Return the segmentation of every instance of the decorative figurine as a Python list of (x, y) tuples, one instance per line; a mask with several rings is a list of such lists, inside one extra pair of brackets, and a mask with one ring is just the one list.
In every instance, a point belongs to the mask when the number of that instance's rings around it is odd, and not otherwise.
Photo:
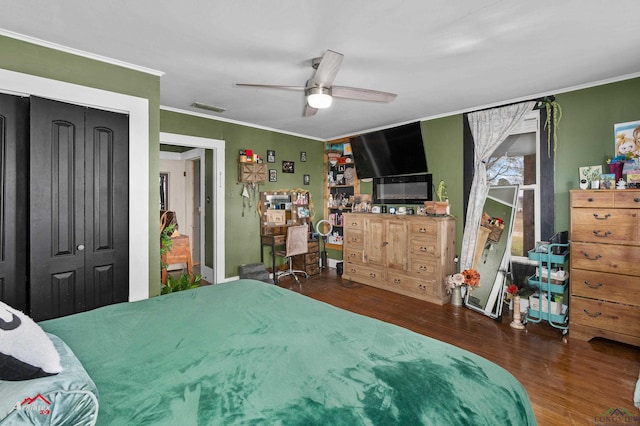
[(619, 190), (626, 189), (626, 181), (625, 183), (624, 179), (620, 178), (617, 183), (616, 188), (617, 189)]

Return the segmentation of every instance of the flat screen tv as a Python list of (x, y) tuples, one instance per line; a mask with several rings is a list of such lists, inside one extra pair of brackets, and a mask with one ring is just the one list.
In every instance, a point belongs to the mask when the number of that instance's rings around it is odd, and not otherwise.
[(350, 138), (350, 142), (356, 168), (356, 173), (359, 179), (388, 176), (422, 173), (428, 172), (427, 163), (421, 131), (420, 123), (416, 122), (396, 127), (368, 133)]

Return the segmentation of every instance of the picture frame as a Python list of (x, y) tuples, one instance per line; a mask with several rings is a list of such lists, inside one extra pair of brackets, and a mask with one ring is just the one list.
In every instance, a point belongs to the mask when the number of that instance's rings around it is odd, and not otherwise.
[(282, 172), (285, 173), (294, 173), (295, 171), (295, 163), (292, 161), (282, 161)]
[(612, 190), (617, 188), (616, 187), (615, 174), (611, 173), (606, 173), (608, 174), (601, 174), (600, 177), (600, 189)]
[(596, 165), (594, 166), (585, 166), (579, 167), (579, 179), (585, 179), (589, 182), (599, 180), (600, 176), (602, 173), (602, 165)]
[(307, 160), (306, 152), (305, 151), (301, 151), (300, 154), (300, 161), (302, 162), (306, 162)]
[(303, 177), (303, 185), (310, 185), (310, 175), (308, 174), (304, 174)]
[(275, 169), (269, 169), (269, 182), (277, 182), (277, 170)]
[(640, 120), (637, 121), (614, 124), (614, 156), (630, 154), (634, 156), (640, 156)]
[(276, 159), (275, 158), (275, 154), (276, 156), (275, 150), (267, 150), (267, 154), (266, 159), (267, 159), (267, 163), (275, 163)]

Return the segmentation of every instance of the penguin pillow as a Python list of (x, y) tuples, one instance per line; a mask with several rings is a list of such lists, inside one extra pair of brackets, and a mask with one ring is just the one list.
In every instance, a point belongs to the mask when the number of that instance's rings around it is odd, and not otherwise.
[(20, 311), (16, 310), (0, 301), (0, 380), (15, 381), (26, 380), (53, 375), (62, 371), (59, 355), (52, 342), (42, 329), (29, 317)]

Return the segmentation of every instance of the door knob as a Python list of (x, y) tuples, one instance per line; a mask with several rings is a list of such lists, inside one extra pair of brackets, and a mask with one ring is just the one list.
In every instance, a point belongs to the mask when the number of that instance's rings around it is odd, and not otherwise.
[(77, 246), (77, 250), (79, 251), (83, 251), (85, 248), (85, 246), (81, 244)]

